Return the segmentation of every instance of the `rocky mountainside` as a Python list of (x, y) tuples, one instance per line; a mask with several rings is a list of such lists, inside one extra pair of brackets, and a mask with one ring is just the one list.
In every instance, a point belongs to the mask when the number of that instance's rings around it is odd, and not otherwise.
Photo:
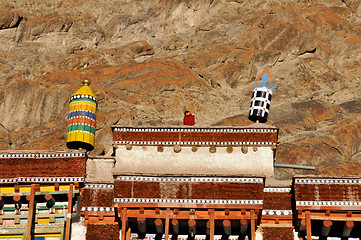
[(289, 178), (294, 174), (358, 175), (361, 170), (361, 2), (357, 0), (256, 0), (252, 1), (236, 0), (174, 0), (170, 1), (160, 0), (139, 1), (121, 0), (21, 0), (1, 0), (0, 8), (0, 149), (65, 149), (66, 122), (69, 98), (80, 86), (84, 78), (91, 79), (91, 87), (99, 99), (97, 115), (96, 147), (93, 154), (102, 154), (111, 150), (111, 125), (181, 125), (184, 110), (188, 109), (196, 115), (196, 125), (249, 125), (248, 112), (253, 85), (258, 75), (267, 67), (272, 73), (270, 85), (278, 82), (272, 101), (269, 123), (280, 128), (279, 143), (276, 156), (276, 163), (280, 163), (317, 166), (316, 172), (286, 169), (278, 169), (275, 176), (279, 178)]

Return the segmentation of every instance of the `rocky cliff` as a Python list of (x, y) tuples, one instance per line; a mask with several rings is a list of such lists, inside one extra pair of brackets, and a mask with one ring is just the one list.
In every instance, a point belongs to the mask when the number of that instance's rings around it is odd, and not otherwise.
[[(257, 0), (253, 1), (233, 0), (171, 0), (132, 1), (126, 0), (47, 0), (3, 0), (0, 5), (0, 149), (65, 149), (65, 136), (69, 97), (79, 88), (84, 77), (91, 80), (91, 87), (99, 99), (96, 136), (97, 145), (94, 154), (106, 153), (111, 150), (111, 125), (178, 125), (182, 123), (183, 111), (187, 109), (196, 114), (196, 125), (249, 125), (248, 110), (254, 82), (261, 71), (267, 67), (272, 73), (271, 84), (278, 82), (272, 101), (269, 123), (280, 128), (279, 143), (275, 163), (313, 165), (317, 167), (316, 174), (345, 175), (358, 174), (361, 169), (361, 96), (361, 2), (357, 0)], [(295, 173), (311, 173), (299, 170), (279, 169), (276, 173), (277, 178), (289, 178)]]

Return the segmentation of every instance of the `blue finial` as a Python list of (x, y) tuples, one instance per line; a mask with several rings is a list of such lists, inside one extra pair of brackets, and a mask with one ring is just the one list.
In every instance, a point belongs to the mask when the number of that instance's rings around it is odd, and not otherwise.
[(262, 84), (258, 86), (256, 82), (255, 81), (254, 86), (255, 88), (262, 87), (266, 87), (271, 90), (275, 89), (275, 88), (277, 84), (277, 82), (271, 89), (267, 83), (267, 79), (272, 76), (271, 75), (270, 71), (267, 69), (265, 69), (259, 76), (258, 78), (262, 78)]

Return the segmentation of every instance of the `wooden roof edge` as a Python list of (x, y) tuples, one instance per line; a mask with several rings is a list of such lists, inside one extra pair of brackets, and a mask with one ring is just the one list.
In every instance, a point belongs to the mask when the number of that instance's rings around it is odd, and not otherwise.
[(131, 172), (114, 172), (113, 175), (116, 176), (135, 176), (154, 177), (217, 177), (230, 178), (235, 177), (240, 178), (244, 177), (245, 178), (266, 178), (265, 175), (254, 175), (248, 174), (250, 175), (244, 174), (223, 175), (211, 174), (174, 174), (154, 173), (149, 173)]
[(67, 149), (69, 150), (47, 150), (43, 149), (41, 150), (0, 150), (0, 154), (18, 154), (41, 153), (79, 153), (86, 152), (86, 150), (85, 149), (73, 150)]
[(243, 126), (226, 126), (206, 125), (197, 125), (191, 126), (179, 125), (159, 126), (145, 126), (147, 125), (139, 126), (134, 126), (128, 125), (130, 126), (118, 125), (112, 125), (111, 128), (123, 128), (121, 127), (128, 128), (191, 128), (209, 128), (211, 129), (216, 128), (220, 128), (229, 129), (227, 128), (237, 129), (241, 128), (244, 129), (253, 128), (272, 129), (278, 129), (277, 127), (270, 125), (262, 123), (254, 123), (249, 125)]
[(311, 179), (360, 179), (361, 177), (361, 176), (355, 175), (347, 175), (341, 176), (323, 175), (296, 175), (292, 178), (294, 179), (298, 178)]

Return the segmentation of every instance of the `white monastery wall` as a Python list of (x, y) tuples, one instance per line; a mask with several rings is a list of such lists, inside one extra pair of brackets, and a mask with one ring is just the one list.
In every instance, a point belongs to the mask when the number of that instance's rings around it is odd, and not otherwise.
[(263, 175), (269, 177), (273, 177), (273, 151), (270, 146), (264, 147), (259, 147), (255, 152), (252, 147), (248, 147), (248, 152), (244, 154), (241, 150), (242, 147), (233, 147), (233, 152), (228, 153), (226, 147), (217, 147), (215, 153), (211, 153), (208, 147), (199, 147), (197, 151), (193, 152), (191, 146), (182, 146), (179, 153), (174, 152), (173, 147), (164, 147), (163, 152), (157, 152), (157, 146), (132, 146), (132, 150), (127, 150), (125, 145), (119, 145), (116, 149), (116, 160), (114, 172), (117, 175), (129, 173), (164, 174), (183, 174), (228, 175)]

